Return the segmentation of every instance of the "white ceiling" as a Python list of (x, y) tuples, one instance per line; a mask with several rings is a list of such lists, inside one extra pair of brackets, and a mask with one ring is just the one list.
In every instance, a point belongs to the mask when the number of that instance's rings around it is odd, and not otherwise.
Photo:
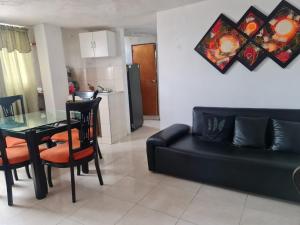
[(21, 25), (25, 25), (29, 26), (41, 23), (48, 23), (70, 28), (106, 27), (124, 27), (132, 30), (155, 33), (156, 29), (156, 12), (200, 1), (202, 0), (0, 0), (0, 22)]

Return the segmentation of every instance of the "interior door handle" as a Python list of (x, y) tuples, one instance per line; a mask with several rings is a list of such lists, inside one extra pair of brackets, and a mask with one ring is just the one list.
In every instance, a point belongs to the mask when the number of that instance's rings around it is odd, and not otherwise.
[(151, 80), (153, 81), (151, 82), (156, 84), (157, 82), (157, 80)]

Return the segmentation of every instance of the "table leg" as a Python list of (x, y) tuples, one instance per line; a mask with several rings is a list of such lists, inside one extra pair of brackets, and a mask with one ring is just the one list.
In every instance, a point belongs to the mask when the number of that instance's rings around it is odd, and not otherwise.
[(27, 142), (30, 155), (31, 164), (33, 179), (34, 186), (35, 190), (35, 194), (37, 199), (42, 199), (46, 197), (48, 192), (48, 190), (46, 176), (40, 157), (39, 150), (39, 145), (38, 147), (39, 142), (35, 131), (30, 131), (26, 133), (26, 140)]

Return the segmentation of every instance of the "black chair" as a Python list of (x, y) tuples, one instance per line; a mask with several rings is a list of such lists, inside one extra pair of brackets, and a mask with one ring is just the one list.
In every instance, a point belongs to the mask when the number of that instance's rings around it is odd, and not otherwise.
[[(25, 114), (25, 110), (23, 96), (21, 95), (17, 95), (15, 96), (1, 97), (0, 100), (0, 107), (2, 108), (2, 112), (4, 117), (10, 117), (19, 114)], [(26, 143), (26, 141), (25, 140), (12, 137), (6, 137), (6, 143), (7, 147), (12, 147), (17, 146), (17, 145)], [(29, 165), (26, 165), (25, 168), (28, 178), (31, 179), (31, 177), (29, 169)], [(15, 180), (19, 180), (18, 176), (17, 171), (16, 169), (12, 170), (14, 171)], [(26, 123), (26, 119), (24, 116), (24, 123)], [(17, 112), (16, 114), (16, 110), (19, 110), (18, 114)]]
[[(88, 163), (89, 161), (94, 160), (97, 173), (100, 185), (103, 185), (103, 181), (99, 165), (98, 157), (97, 144), (97, 136), (96, 132), (91, 132), (91, 130), (96, 130), (97, 126), (97, 116), (99, 105), (101, 98), (96, 98), (96, 99), (87, 101), (75, 102), (66, 102), (66, 109), (68, 128), (68, 142), (64, 144), (58, 145), (50, 149), (43, 151), (40, 155), (44, 165), (48, 165), (48, 182), (50, 187), (52, 187), (51, 169), (52, 167), (65, 168), (70, 168), (71, 177), (72, 199), (73, 202), (76, 202), (75, 186), (74, 167), (78, 167)], [(73, 133), (71, 127), (71, 121), (72, 123), (71, 115), (73, 112), (80, 113), (80, 120), (79, 141), (77, 138), (73, 139)]]
[[(92, 92), (94, 91), (77, 91), (74, 93), (72, 97), (73, 97), (73, 101), (75, 101), (76, 96), (81, 98), (83, 101), (95, 99), (97, 96), (99, 92), (97, 89), (96, 91)], [(100, 159), (104, 158), (102, 156), (102, 154), (98, 143), (98, 139), (97, 141), (97, 149)], [(98, 117), (97, 118), (98, 120)]]
[[(12, 173), (12, 169), (14, 172), (18, 168), (19, 168), (23, 167), (28, 168), (31, 162), (30, 163), (30, 158), (29, 151), (27, 145), (28, 144), (20, 144), (9, 148), (6, 146), (6, 142), (0, 130), (0, 171), (4, 171), (6, 183), (7, 193), (8, 205), (12, 207), (13, 203), (12, 187), (14, 184)], [(45, 150), (42, 148), (40, 148), (40, 151)]]

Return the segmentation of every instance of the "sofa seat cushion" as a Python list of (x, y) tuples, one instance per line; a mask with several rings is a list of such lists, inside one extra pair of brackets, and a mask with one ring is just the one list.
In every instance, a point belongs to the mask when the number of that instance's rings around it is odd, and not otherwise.
[(203, 141), (200, 137), (191, 135), (187, 135), (180, 139), (169, 146), (170, 150), (179, 152), (180, 153), (189, 154), (193, 156), (204, 157), (211, 159), (217, 159), (228, 160), (236, 162), (252, 163), (253, 164), (284, 168), (287, 169), (294, 169), (300, 165), (300, 154), (292, 153), (278, 152), (268, 151), (261, 149), (257, 149), (242, 147), (236, 147), (229, 144), (215, 143)]

